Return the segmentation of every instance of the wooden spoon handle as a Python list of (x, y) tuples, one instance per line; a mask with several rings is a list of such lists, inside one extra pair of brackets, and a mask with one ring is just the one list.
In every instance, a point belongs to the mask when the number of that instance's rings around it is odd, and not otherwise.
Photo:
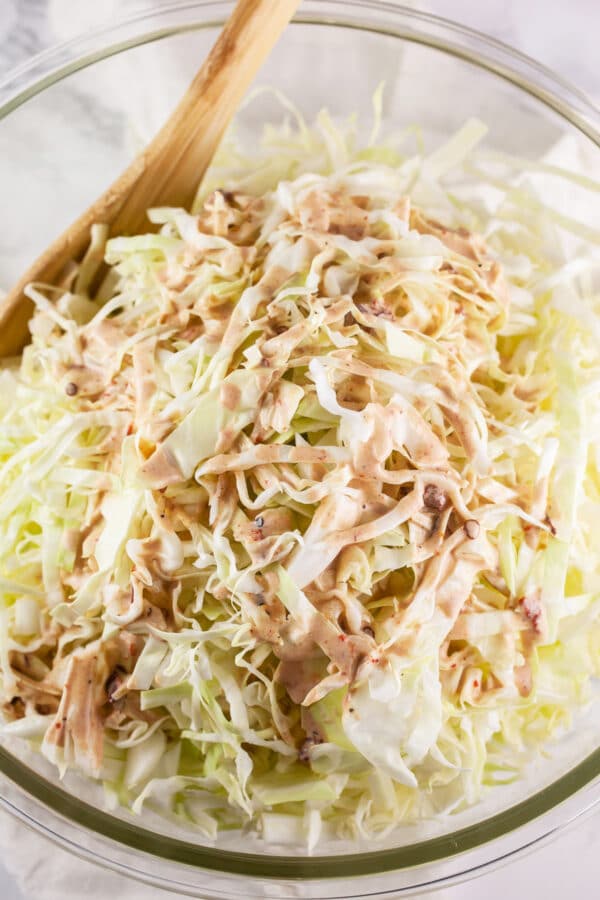
[(298, 6), (301, 0), (238, 0), (237, 5), (206, 60), (175, 110), (153, 140), (122, 174), (31, 266), (0, 304), (0, 357), (17, 354), (28, 340), (28, 325), (34, 306), (22, 291), (32, 281), (53, 283), (71, 260), (79, 260), (89, 242), (90, 228), (95, 222), (108, 224), (112, 234), (133, 234), (152, 228), (145, 216), (150, 207), (163, 205), (189, 207), (193, 201), (199, 184), (242, 97)]

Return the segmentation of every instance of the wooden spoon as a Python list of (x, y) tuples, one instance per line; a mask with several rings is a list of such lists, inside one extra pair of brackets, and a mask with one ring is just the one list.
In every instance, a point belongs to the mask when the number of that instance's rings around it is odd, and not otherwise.
[(18, 354), (29, 340), (28, 323), (33, 311), (33, 302), (22, 293), (29, 282), (55, 283), (69, 262), (80, 259), (89, 242), (91, 225), (105, 222), (113, 235), (128, 235), (151, 230), (145, 211), (154, 206), (190, 207), (196, 194), (198, 186), (242, 97), (298, 6), (301, 0), (238, 0), (237, 5), (206, 60), (177, 107), (153, 140), (110, 187), (58, 238), (39, 257), (0, 303), (0, 357)]

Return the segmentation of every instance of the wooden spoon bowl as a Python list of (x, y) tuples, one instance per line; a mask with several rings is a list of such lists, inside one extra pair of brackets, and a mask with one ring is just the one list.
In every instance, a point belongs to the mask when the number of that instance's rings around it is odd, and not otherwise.
[(68, 264), (81, 258), (89, 242), (91, 226), (96, 223), (108, 225), (112, 235), (129, 235), (153, 229), (146, 217), (147, 210), (154, 206), (171, 206), (189, 208), (220, 141), (245, 92), (299, 5), (300, 0), (239, 0), (213, 48), (174, 112), (152, 141), (109, 188), (62, 234), (42, 253), (0, 303), (0, 358), (18, 354), (29, 340), (28, 323), (33, 311), (33, 304), (23, 291), (31, 282), (56, 283)]

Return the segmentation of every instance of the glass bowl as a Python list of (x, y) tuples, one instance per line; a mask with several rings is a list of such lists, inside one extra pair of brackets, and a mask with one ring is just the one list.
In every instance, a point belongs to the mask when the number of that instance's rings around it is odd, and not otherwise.
[[(578, 717), (576, 728), (558, 742), (517, 784), (490, 791), (478, 806), (440, 821), (402, 828), (380, 843), (324, 843), (311, 857), (238, 834), (228, 834), (215, 844), (146, 813), (141, 817), (106, 808), (101, 791), (73, 774), (60, 783), (52, 767), (22, 744), (1, 740), (0, 761), (3, 802), (7, 809), (70, 851), (143, 881), (184, 894), (215, 898), (258, 897), (341, 898), (413, 894), (468, 877), (535, 844), (589, 811), (600, 798), (600, 726), (593, 706)], [(478, 116), (490, 124), (488, 146), (530, 161), (559, 148), (570, 168), (585, 176), (600, 170), (600, 116), (584, 96), (536, 63), (497, 42), (444, 20), (387, 3), (352, 0), (306, 0), (260, 75), (258, 83), (277, 86), (310, 119), (325, 104), (339, 117), (357, 113), (360, 120), (371, 121), (373, 91), (385, 80), (384, 119), (398, 128), (419, 123), (426, 146), (433, 146), (461, 126), (469, 116)], [(0, 284), (8, 286), (52, 239), (108, 185), (168, 114), (208, 50), (233, 4), (228, 2), (159, 3), (153, 11), (69, 42), (42, 54), (0, 84), (0, 197)], [(574, 186), (552, 194), (558, 212), (598, 223), (600, 210)], [(263, 93), (241, 112), (242, 125), (252, 133), (264, 122), (282, 117), (274, 95)]]

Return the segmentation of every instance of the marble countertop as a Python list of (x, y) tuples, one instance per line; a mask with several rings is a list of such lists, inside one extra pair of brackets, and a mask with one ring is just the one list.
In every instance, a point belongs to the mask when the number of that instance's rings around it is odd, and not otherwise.
[[(600, 4), (595, 0), (485, 0), (430, 0), (406, 4), (424, 8), (490, 34), (538, 59), (593, 97), (600, 99), (600, 71), (597, 52), (597, 37), (600, 32)], [(600, 881), (600, 821), (597, 815), (570, 829), (556, 840), (495, 872), (486, 874), (472, 883), (444, 890), (438, 895), (449, 900), (472, 900), (484, 896), (492, 900), (508, 897), (554, 900), (590, 895), (590, 887)], [(56, 41), (70, 37), (100, 22), (129, 14), (150, 4), (127, 0), (0, 0), (0, 78), (12, 68)], [(0, 859), (0, 897), (4, 900), (37, 900), (51, 896), (42, 890), (43, 866), (37, 884), (30, 882), (21, 890), (6, 869), (7, 860)], [(64, 898), (81, 896), (84, 888), (80, 880), (74, 886), (69, 875), (70, 857), (24, 829), (23, 837), (34, 854), (50, 853), (64, 856)], [(106, 896), (113, 891), (128, 897), (126, 880), (112, 874), (104, 876), (90, 865), (77, 862), (79, 879), (84, 865), (89, 869), (90, 883), (107, 877)], [(165, 895), (153, 889), (140, 887), (135, 896), (144, 900)], [(4, 812), (0, 817), (0, 831), (7, 825)]]

